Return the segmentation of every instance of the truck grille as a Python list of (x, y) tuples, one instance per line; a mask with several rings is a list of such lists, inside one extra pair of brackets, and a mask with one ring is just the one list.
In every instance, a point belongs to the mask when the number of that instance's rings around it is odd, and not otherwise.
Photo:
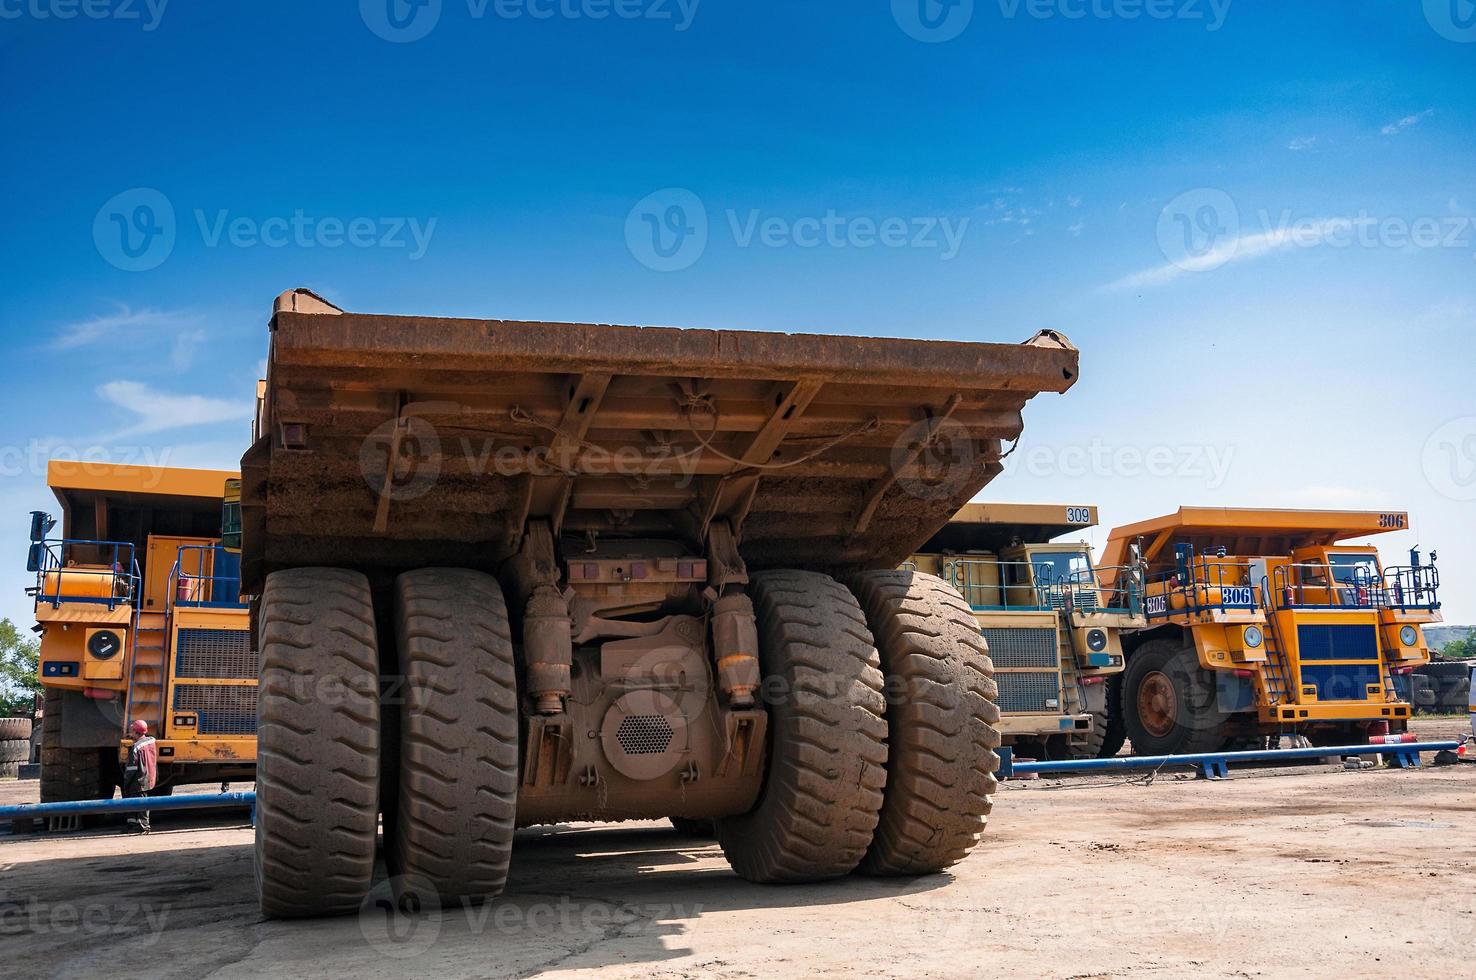
[(1379, 652), (1376, 627), (1372, 624), (1317, 624), (1298, 626), (1299, 657), (1302, 661), (1343, 660), (1378, 660)]
[[(1058, 673), (1053, 672), (1014, 672), (998, 673), (995, 678), (999, 688), (998, 707), (1003, 714), (1028, 714), (1059, 713), (1060, 684)], [(1055, 706), (1048, 705), (1047, 701), (1055, 701)]]
[(177, 677), (223, 679), (255, 679), (258, 675), (258, 659), (255, 651), (251, 649), (249, 632), (245, 630), (200, 628), (181, 628), (178, 633), (178, 643), (175, 660)]
[(1379, 684), (1381, 680), (1378, 665), (1329, 664), (1325, 665), (1302, 665), (1301, 672), (1303, 686), (1316, 687), (1318, 702), (1335, 701), (1363, 701), (1369, 698), (1368, 686)]
[(257, 728), (257, 698), (258, 688), (254, 685), (222, 685), (177, 683), (174, 688), (173, 710), (193, 712), (198, 716), (196, 731), (202, 735), (255, 735)]
[(986, 641), (993, 664), (998, 668), (1034, 668), (1056, 670), (1058, 666), (1058, 645), (1056, 629), (1044, 627), (1016, 628), (985, 627), (980, 631)]

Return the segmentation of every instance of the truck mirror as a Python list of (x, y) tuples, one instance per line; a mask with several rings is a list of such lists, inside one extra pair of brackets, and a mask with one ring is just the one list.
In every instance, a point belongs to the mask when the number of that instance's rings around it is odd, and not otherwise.
[(47, 535), (55, 525), (55, 520), (45, 513), (40, 511), (31, 511), (30, 541), (34, 543), (43, 541)]
[(41, 569), (45, 547), (41, 542), (37, 541), (31, 544), (28, 550), (27, 571), (33, 573), (38, 573)]

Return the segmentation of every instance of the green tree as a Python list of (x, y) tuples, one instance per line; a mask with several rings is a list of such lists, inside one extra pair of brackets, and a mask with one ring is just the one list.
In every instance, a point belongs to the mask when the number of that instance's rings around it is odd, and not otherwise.
[(1451, 660), (1459, 660), (1476, 659), (1476, 641), (1471, 634), (1466, 637), (1449, 642), (1440, 650), (1440, 657)]
[(42, 691), (38, 678), (39, 642), (34, 637), (23, 634), (8, 618), (0, 619), (0, 716), (15, 714), (30, 714), (34, 703), (34, 695)]

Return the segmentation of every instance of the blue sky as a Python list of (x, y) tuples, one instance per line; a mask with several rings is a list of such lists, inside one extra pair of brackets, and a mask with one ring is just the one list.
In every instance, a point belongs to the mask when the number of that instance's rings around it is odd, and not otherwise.
[(371, 0), (328, 4), (0, 0), (0, 194), (0, 348), (11, 368), (0, 432), (0, 613), (29, 623), (23, 569), (26, 511), (51, 504), (39, 460), (49, 451), (184, 465), (231, 466), (245, 446), (272, 296), (305, 284), (350, 310), (1019, 341), (1045, 326), (1065, 331), (1083, 351), (1081, 383), (1029, 406), (1025, 439), (989, 498), (1098, 504), (1108, 527), (1192, 504), (1408, 509), (1417, 529), (1385, 543), (1391, 560), (1413, 543), (1441, 551), (1448, 621), (1476, 622), (1476, 404), (1472, 375), (1476, 312), (1476, 9), (1471, 0), (1302, 2), (1178, 0), (872, 0), (856, 4), (711, 0)]

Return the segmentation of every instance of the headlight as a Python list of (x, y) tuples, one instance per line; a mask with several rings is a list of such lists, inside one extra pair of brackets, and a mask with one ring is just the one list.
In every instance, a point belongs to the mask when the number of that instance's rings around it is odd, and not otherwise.
[(1413, 647), (1417, 645), (1419, 638), (1417, 628), (1407, 625), (1400, 629), (1400, 639), (1402, 644), (1407, 647)]
[(1262, 628), (1253, 625), (1248, 627), (1244, 630), (1243, 637), (1245, 646), (1253, 649), (1261, 646), (1264, 638)]
[(1106, 649), (1108, 640), (1107, 635), (1104, 630), (1095, 628), (1088, 631), (1086, 639), (1087, 645), (1090, 651), (1095, 652), (1100, 652)]
[(87, 641), (87, 651), (96, 659), (105, 660), (114, 656), (120, 652), (122, 647), (121, 641), (117, 633), (110, 630), (96, 630)]

